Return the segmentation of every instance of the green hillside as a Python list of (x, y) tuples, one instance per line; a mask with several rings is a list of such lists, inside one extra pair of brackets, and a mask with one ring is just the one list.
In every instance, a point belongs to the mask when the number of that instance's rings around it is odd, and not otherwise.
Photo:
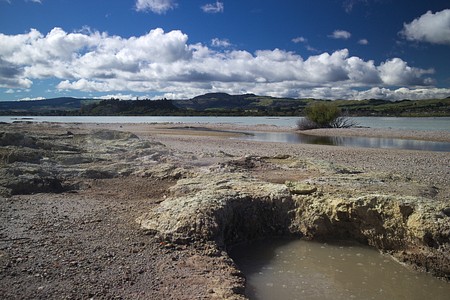
[(244, 115), (297, 115), (301, 114), (304, 108), (309, 102), (308, 100), (287, 98), (277, 98), (265, 96), (258, 96), (253, 94), (235, 95), (230, 95), (223, 93), (210, 93), (193, 98), (189, 100), (180, 100), (174, 101), (175, 105), (180, 108), (196, 114), (221, 114)]
[[(6, 101), (0, 102), (0, 115), (126, 115), (131, 116), (135, 115), (162, 116), (176, 115), (185, 116), (303, 116), (305, 107), (314, 102), (331, 100), (280, 98), (250, 94), (236, 95), (231, 95), (224, 93), (210, 93), (185, 100), (121, 100), (117, 99), (105, 100), (92, 99), (60, 98), (31, 101)], [(450, 97), (445, 99), (414, 100), (416, 101), (405, 100), (396, 102), (376, 99), (364, 100), (337, 100), (333, 101), (350, 116), (397, 116), (401, 117), (450, 116)]]

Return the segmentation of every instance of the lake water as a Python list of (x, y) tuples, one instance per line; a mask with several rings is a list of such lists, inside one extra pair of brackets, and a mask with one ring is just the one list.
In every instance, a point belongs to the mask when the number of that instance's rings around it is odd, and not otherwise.
[(367, 137), (344, 137), (322, 136), (314, 136), (297, 133), (287, 132), (289, 133), (254, 132), (249, 132), (249, 134), (243, 135), (235, 139), (269, 142), (274, 142), (300, 144), (310, 144), (327, 145), (351, 147), (378, 148), (393, 149), (419, 150), (424, 151), (429, 151), (450, 152), (450, 143), (446, 142), (435, 142), (389, 138)]
[[(0, 122), (45, 122), (76, 123), (171, 123), (218, 124), (222, 123), (246, 125), (271, 125), (295, 128), (297, 123), (300, 118), (294, 117), (170, 117), (134, 116), (130, 117), (124, 116), (80, 116), (67, 116), (63, 117), (53, 116), (20, 117), (14, 116), (0, 116)], [(315, 137), (294, 133), (275, 133), (253, 132), (251, 134), (240, 137), (240, 139), (270, 142), (299, 143), (344, 146), (356, 147), (387, 148), (417, 150), (450, 152), (450, 143), (421, 141), (381, 138), (347, 137)], [(450, 118), (398, 118), (376, 117), (359, 117), (354, 119), (361, 127), (404, 129), (412, 130), (445, 131), (450, 131)]]
[(347, 245), (334, 245), (298, 240), (259, 241), (234, 247), (229, 253), (246, 276), (247, 280), (246, 294), (251, 299), (275, 299), (279, 300), (290, 299), (406, 299), (411, 300), (418, 299), (449, 300), (450, 290), (450, 284), (425, 273), (416, 272), (400, 264), (387, 255), (383, 255), (371, 248), (355, 244)]
[[(198, 123), (202, 124), (211, 123), (226, 123), (248, 125), (259, 125), (263, 124), (290, 127), (295, 127), (300, 117), (177, 117), (131, 116), (64, 116), (60, 117), (56, 116), (41, 116), (29, 117), (7, 116), (0, 116), (0, 122), (28, 121), (39, 122), (61, 122), (65, 123), (69, 122), (90, 123), (184, 123)], [(406, 118), (384, 117), (355, 117), (354, 120), (361, 126), (375, 128), (386, 128), (416, 130), (429, 130), (450, 131), (450, 117), (432, 118)]]

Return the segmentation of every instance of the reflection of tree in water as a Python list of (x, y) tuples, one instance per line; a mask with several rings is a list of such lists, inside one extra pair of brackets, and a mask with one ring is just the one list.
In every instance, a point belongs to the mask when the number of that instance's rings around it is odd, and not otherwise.
[(340, 146), (355, 147), (393, 149), (421, 150), (426, 151), (433, 151), (450, 152), (450, 143), (446, 142), (434, 142), (428, 141), (410, 140), (391, 138), (365, 137), (360, 137), (324, 136), (316, 136), (299, 133), (276, 133), (252, 132), (249, 134), (241, 137), (238, 139), (271, 142), (276, 142), (291, 143), (306, 144), (325, 145)]
[(318, 136), (311, 136), (299, 134), (300, 138), (302, 141), (301, 143), (311, 144), (326, 145), (341, 145), (338, 137)]

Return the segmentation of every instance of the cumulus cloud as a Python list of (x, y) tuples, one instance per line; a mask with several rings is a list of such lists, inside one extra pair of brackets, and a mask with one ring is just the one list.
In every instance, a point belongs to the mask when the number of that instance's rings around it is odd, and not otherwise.
[(175, 8), (177, 7), (177, 3), (173, 0), (137, 0), (136, 3), (136, 10), (139, 11), (151, 11), (158, 14), (163, 14), (170, 10)]
[(394, 58), (383, 63), (378, 67), (380, 74), (380, 76), (384, 83), (388, 85), (400, 86), (403, 85), (411, 86), (418, 85), (423, 85), (431, 82), (431, 78), (422, 78), (423, 75), (431, 74), (435, 73), (433, 69), (424, 70), (424, 69), (413, 68), (407, 65), (407, 63), (399, 58)]
[[(374, 61), (351, 56), (347, 48), (331, 53), (322, 53), (304, 58), (293, 52), (278, 49), (257, 51), (253, 53), (243, 50), (215, 49), (202, 44), (189, 44), (187, 34), (177, 30), (166, 32), (159, 28), (150, 31), (144, 35), (126, 38), (86, 29), (81, 32), (66, 33), (62, 28), (55, 28), (46, 34), (33, 29), (27, 33), (15, 35), (0, 34), (0, 87), (9, 89), (30, 88), (35, 80), (57, 79), (56, 89), (66, 91), (101, 92), (109, 95), (123, 93), (129, 94), (138, 93), (158, 94), (168, 98), (186, 98), (207, 92), (245, 93), (250, 92), (272, 96), (311, 97), (322, 95), (327, 98), (356, 98), (363, 91), (375, 88), (388, 89), (404, 87), (413, 90), (418, 88), (431, 91), (433, 82), (428, 76), (433, 74), (434, 70), (417, 68), (398, 58), (389, 59), (377, 65)], [(230, 42), (214, 38), (212, 46), (223, 46)]]
[(335, 30), (329, 37), (336, 39), (349, 39), (351, 37), (351, 33), (347, 31), (343, 30)]
[[(32, 85), (32, 81), (24, 76), (24, 72), (22, 67), (13, 63), (11, 63), (2, 59), (0, 54), (0, 88), (30, 88)], [(0, 37), (1, 39), (1, 34)]]
[(420, 88), (412, 89), (403, 87), (395, 89), (383, 87), (374, 87), (364, 90), (349, 89), (348, 87), (318, 87), (320, 88), (303, 89), (297, 93), (297, 97), (302, 98), (331, 99), (353, 99), (357, 100), (372, 99), (380, 99), (393, 101), (397, 101), (406, 99), (413, 100), (419, 100), (436, 98), (441, 99), (448, 97), (450, 94), (450, 89), (442, 88)]
[(436, 44), (441, 44), (450, 45), (450, 9), (446, 9), (439, 12), (433, 13), (429, 11), (423, 15), (409, 23), (405, 23), (403, 29), (400, 33), (408, 40), (413, 41), (426, 42)]
[(223, 39), (215, 38), (211, 40), (211, 46), (216, 47), (220, 47), (224, 48), (231, 47), (232, 45), (228, 39)]
[(223, 2), (216, 1), (216, 3), (208, 4), (204, 4), (206, 5), (201, 6), (201, 9), (206, 13), (219, 13), (224, 11), (224, 6)]

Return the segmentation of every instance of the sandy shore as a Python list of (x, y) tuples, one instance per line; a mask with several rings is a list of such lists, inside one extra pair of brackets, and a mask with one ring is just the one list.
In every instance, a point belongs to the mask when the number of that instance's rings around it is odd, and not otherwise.
[[(330, 129), (318, 129), (303, 131), (299, 131), (292, 127), (288, 127), (269, 125), (245, 125), (222, 123), (224, 124), (197, 124), (199, 123), (189, 124), (154, 125), (155, 129), (158, 128), (183, 128), (204, 128), (221, 131), (239, 131), (282, 132), (296, 132), (308, 135), (327, 136), (348, 136), (371, 137), (386, 138), (405, 139), (429, 141), (444, 142), (450, 142), (450, 131), (431, 131), (409, 130), (386, 129), (370, 128), (350, 128), (340, 129), (336, 128)], [(141, 124), (134, 124), (133, 127), (141, 127)]]
[[(230, 134), (222, 131), (244, 131), (292, 132), (294, 129), (271, 126), (245, 126), (226, 124), (215, 124), (149, 125), (137, 124), (115, 125), (109, 125), (98, 125), (98, 127), (130, 131), (144, 137), (154, 137), (176, 151), (190, 155), (203, 156), (207, 153), (213, 157), (222, 151), (236, 157), (253, 155), (260, 156), (291, 155), (311, 159), (318, 159), (366, 171), (397, 174), (428, 185), (441, 185), (443, 191), (442, 198), (450, 196), (450, 153), (404, 150), (365, 148), (355, 148), (332, 146), (259, 142), (230, 139)], [(326, 135), (377, 137), (383, 137), (450, 142), (450, 132), (423, 132), (402, 130), (362, 129), (320, 129), (306, 132), (307, 134)], [(186, 127), (193, 128), (218, 130), (217, 131), (203, 130), (186, 130)]]
[[(238, 166), (240, 171), (265, 182), (276, 183), (305, 180), (320, 183), (325, 182), (344, 195), (359, 192), (378, 193), (425, 198), (441, 205), (449, 204), (450, 192), (450, 152), (436, 152), (259, 142), (232, 139), (238, 135), (227, 131), (262, 131), (281, 132), (294, 130), (270, 126), (242, 126), (226, 124), (23, 124), (1, 124), (0, 132), (10, 132), (39, 137), (39, 141), (55, 141), (74, 148), (52, 150), (44, 149), (28, 150), (39, 159), (28, 163), (12, 143), (1, 146), (1, 172), (27, 172), (28, 176), (56, 169), (63, 183), (74, 188), (63, 192), (45, 191), (0, 196), (1, 223), (0, 234), (0, 299), (64, 299), (99, 298), (144, 299), (196, 299), (239, 298), (242, 276), (224, 252), (197, 245), (175, 245), (163, 242), (141, 230), (135, 220), (150, 209), (155, 208), (170, 195), (170, 187), (174, 186), (179, 178), (193, 177), (227, 165)], [(362, 129), (346, 130), (315, 130), (307, 134), (377, 136), (450, 142), (450, 132), (426, 132)], [(139, 138), (131, 144), (106, 140), (91, 139), (88, 134), (101, 129), (131, 132)], [(310, 167), (284, 167), (287, 162), (300, 162)], [(255, 157), (256, 164), (249, 166), (245, 165), (245, 157)]]

